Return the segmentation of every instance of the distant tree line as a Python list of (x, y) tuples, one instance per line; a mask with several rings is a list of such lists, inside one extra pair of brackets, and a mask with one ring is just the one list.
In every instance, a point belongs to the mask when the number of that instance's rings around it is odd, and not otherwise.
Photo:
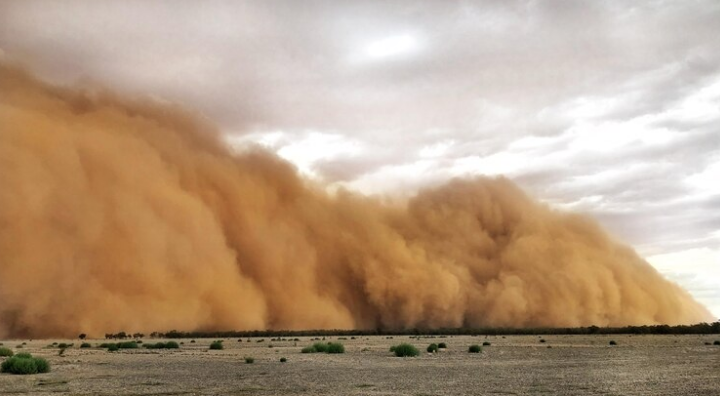
[[(134, 333), (130, 334), (123, 331), (113, 334), (111, 333), (105, 334), (105, 339), (139, 339), (144, 337), (144, 333)], [(81, 334), (78, 338), (84, 339), (85, 334)], [(157, 335), (159, 333), (152, 333)]]
[[(173, 330), (166, 332), (154, 332), (150, 333), (150, 338), (226, 338), (259, 337), (342, 336), (412, 335), (416, 336), (429, 335), (556, 335), (623, 334), (720, 334), (720, 320), (719, 322), (672, 326), (666, 325), (611, 327), (601, 327), (595, 326), (559, 328), (430, 328), (395, 329), (349, 330), (265, 330), (239, 331), (181, 331)], [(106, 334), (104, 338), (109, 339), (143, 338), (144, 334), (139, 333), (129, 334), (122, 331), (115, 334)]]

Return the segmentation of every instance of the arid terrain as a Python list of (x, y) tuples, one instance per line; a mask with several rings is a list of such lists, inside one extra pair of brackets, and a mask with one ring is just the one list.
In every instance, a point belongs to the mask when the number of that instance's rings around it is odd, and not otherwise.
[[(720, 346), (706, 345), (720, 339), (718, 335), (646, 336), (614, 335), (573, 336), (551, 335), (547, 336), (454, 336), (416, 339), (405, 336), (378, 336), (341, 339), (347, 351), (343, 354), (301, 354), (301, 348), (313, 344), (311, 337), (290, 338), (280, 341), (262, 338), (224, 339), (224, 350), (208, 350), (212, 339), (182, 339), (180, 350), (150, 350), (143, 348), (113, 352), (98, 348), (79, 349), (80, 340), (4, 340), (3, 346), (46, 358), (52, 365), (51, 373), (25, 376), (0, 374), (0, 395), (293, 395), (339, 394), (366, 395), (720, 395)], [(422, 350), (420, 356), (413, 358), (395, 358), (388, 348), (403, 342), (409, 342)], [(434, 354), (424, 352), (429, 343), (445, 342), (449, 348)], [(490, 342), (479, 355), (467, 353), (469, 345)], [(58, 348), (48, 347), (54, 342), (74, 342), (60, 357)], [(106, 340), (85, 340), (95, 346)], [(246, 364), (244, 358), (249, 356), (255, 359), (253, 364)], [(337, 337), (326, 337), (326, 341), (338, 341)], [(611, 339), (617, 342), (616, 346), (609, 346)], [(286, 363), (279, 362), (281, 357), (288, 358)]]

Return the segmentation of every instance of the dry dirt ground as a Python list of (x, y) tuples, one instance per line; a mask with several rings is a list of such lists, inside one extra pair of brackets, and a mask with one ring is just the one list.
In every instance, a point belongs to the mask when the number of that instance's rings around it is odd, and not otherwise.
[[(720, 336), (565, 336), (542, 336), (547, 341), (541, 344), (539, 336), (464, 336), (411, 339), (407, 336), (396, 336), (392, 339), (381, 336), (342, 340), (346, 348), (346, 354), (300, 354), (301, 347), (312, 344), (311, 337), (300, 337), (300, 342), (263, 339), (224, 339), (225, 350), (208, 350), (210, 339), (176, 340), (184, 343), (179, 350), (124, 350), (112, 353), (99, 348), (79, 349), (79, 340), (16, 340), (2, 341), (5, 347), (47, 358), (53, 367), (51, 373), (25, 376), (0, 374), (0, 395), (348, 395), (689, 395), (720, 395), (720, 346), (708, 345)], [(388, 351), (390, 346), (408, 341), (423, 351), (418, 358), (396, 358)], [(449, 348), (436, 354), (427, 354), (424, 349), (432, 342), (446, 342)], [(58, 349), (46, 347), (54, 341), (75, 343), (59, 357)], [(480, 354), (468, 354), (468, 345), (490, 342)], [(254, 364), (245, 364), (244, 356), (255, 357)], [(87, 340), (95, 346), (105, 340)], [(615, 340), (618, 346), (609, 346), (609, 340)], [(326, 341), (337, 341), (337, 337), (327, 337)], [(287, 357), (286, 364), (279, 361), (281, 357)]]

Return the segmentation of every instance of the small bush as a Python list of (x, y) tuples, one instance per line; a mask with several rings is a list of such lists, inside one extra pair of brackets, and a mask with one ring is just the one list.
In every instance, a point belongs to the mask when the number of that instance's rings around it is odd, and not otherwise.
[(720, 340), (717, 340), (713, 342), (713, 345), (720, 346)]
[(340, 343), (328, 343), (327, 346), (326, 352), (330, 354), (341, 354), (345, 352), (344, 344)]
[(59, 348), (68, 348), (73, 346), (74, 344), (61, 343), (56, 346)]
[(93, 346), (89, 343), (85, 342), (81, 344), (80, 348), (90, 348)]
[(0, 347), (0, 357), (12, 357), (14, 353), (13, 352), (11, 349), (3, 347)]
[(609, 343), (610, 346), (614, 346), (618, 344), (613, 340), (612, 339)]
[(314, 344), (313, 345), (313, 349), (318, 353), (322, 353), (327, 352), (328, 346), (328, 344), (322, 343), (316, 343)]
[(345, 351), (344, 345), (340, 343), (323, 343), (319, 342), (315, 343), (311, 346), (306, 347), (301, 350), (302, 353), (328, 353), (337, 354), (344, 353)]
[(410, 344), (404, 343), (395, 346), (394, 351), (395, 356), (400, 357), (411, 357), (418, 356), (419, 352), (417, 348)]
[(544, 339), (540, 339), (539, 342), (542, 343), (546, 343), (546, 340)]
[(432, 353), (434, 353), (438, 351), (438, 345), (434, 343), (431, 343), (427, 348), (427, 352)]
[(396, 348), (396, 346), (394, 345), (392, 346), (390, 346), (389, 351), (394, 353)]
[(24, 375), (31, 374), (36, 374), (38, 371), (37, 366), (34, 360), (30, 358), (25, 358), (11, 357), (2, 363), (0, 367), (0, 371), (7, 373)]
[(0, 367), (0, 372), (23, 375), (27, 374), (46, 373), (50, 371), (50, 366), (46, 360), (42, 358), (33, 358), (29, 353), (25, 353), (21, 354), (18, 354), (4, 361)]
[(281, 357), (280, 360), (281, 363), (283, 363), (287, 362), (287, 359), (285, 357)]
[(210, 348), (212, 350), (220, 350), (224, 349), (224, 347), (222, 343), (222, 341), (213, 341), (210, 345), (209, 349)]
[(137, 342), (133, 341), (125, 341), (127, 342), (123, 342), (117, 343), (118, 348), (123, 349), (136, 349), (139, 347), (138, 346)]
[(486, 346), (491, 346), (491, 343), (487, 341), (486, 341), (481, 345)]
[(179, 348), (179, 344), (177, 342), (173, 341), (169, 341), (164, 343), (163, 342), (159, 342), (152, 344), (144, 344), (143, 346), (148, 349), (175, 349)]
[(252, 357), (245, 357), (245, 362), (246, 364), (250, 364), (254, 363), (254, 358)]
[(108, 343), (107, 348), (108, 352), (114, 352), (119, 350), (120, 349), (117, 344), (113, 343), (109, 344)]
[(446, 343), (442, 342), (438, 344), (438, 348), (441, 349), (446, 349), (447, 347)]
[(482, 349), (479, 345), (471, 345), (468, 350), (469, 353), (481, 353)]
[(45, 359), (41, 358), (33, 358), (37, 367), (38, 371), (36, 372), (41, 373), (46, 373), (50, 371), (50, 366), (48, 362)]
[(193, 343), (197, 342), (193, 339), (189, 342)]

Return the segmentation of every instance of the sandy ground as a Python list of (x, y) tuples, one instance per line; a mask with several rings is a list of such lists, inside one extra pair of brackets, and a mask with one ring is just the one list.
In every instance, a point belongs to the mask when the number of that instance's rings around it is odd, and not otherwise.
[[(388, 339), (383, 336), (341, 340), (346, 345), (346, 353), (341, 355), (317, 354), (300, 354), (300, 348), (312, 344), (310, 337), (300, 337), (301, 342), (252, 339), (224, 339), (225, 350), (207, 350), (212, 339), (176, 340), (184, 343), (179, 350), (127, 350), (111, 353), (103, 349), (79, 349), (79, 340), (16, 340), (2, 341), (5, 347), (47, 358), (53, 367), (51, 373), (28, 376), (0, 374), (0, 395), (264, 395), (460, 395), (720, 395), (720, 346), (706, 345), (720, 336), (545, 336), (546, 343), (540, 343), (538, 336), (464, 336), (411, 339), (405, 335)], [(408, 341), (422, 350), (421, 356), (414, 358), (396, 358), (388, 350), (389, 346)], [(74, 342), (74, 346), (58, 357), (58, 349), (46, 347), (53, 342)], [(425, 354), (425, 349), (431, 342), (448, 344), (448, 349), (435, 354)], [(468, 345), (491, 342), (480, 354), (467, 354)], [(245, 364), (244, 356), (255, 357), (254, 364)], [(105, 340), (86, 340), (95, 345)], [(619, 345), (609, 346), (609, 340), (615, 340)], [(337, 341), (337, 337), (327, 337), (326, 341)], [(287, 357), (287, 363), (280, 363), (280, 357)], [(25, 342), (21, 349), (15, 348)]]

